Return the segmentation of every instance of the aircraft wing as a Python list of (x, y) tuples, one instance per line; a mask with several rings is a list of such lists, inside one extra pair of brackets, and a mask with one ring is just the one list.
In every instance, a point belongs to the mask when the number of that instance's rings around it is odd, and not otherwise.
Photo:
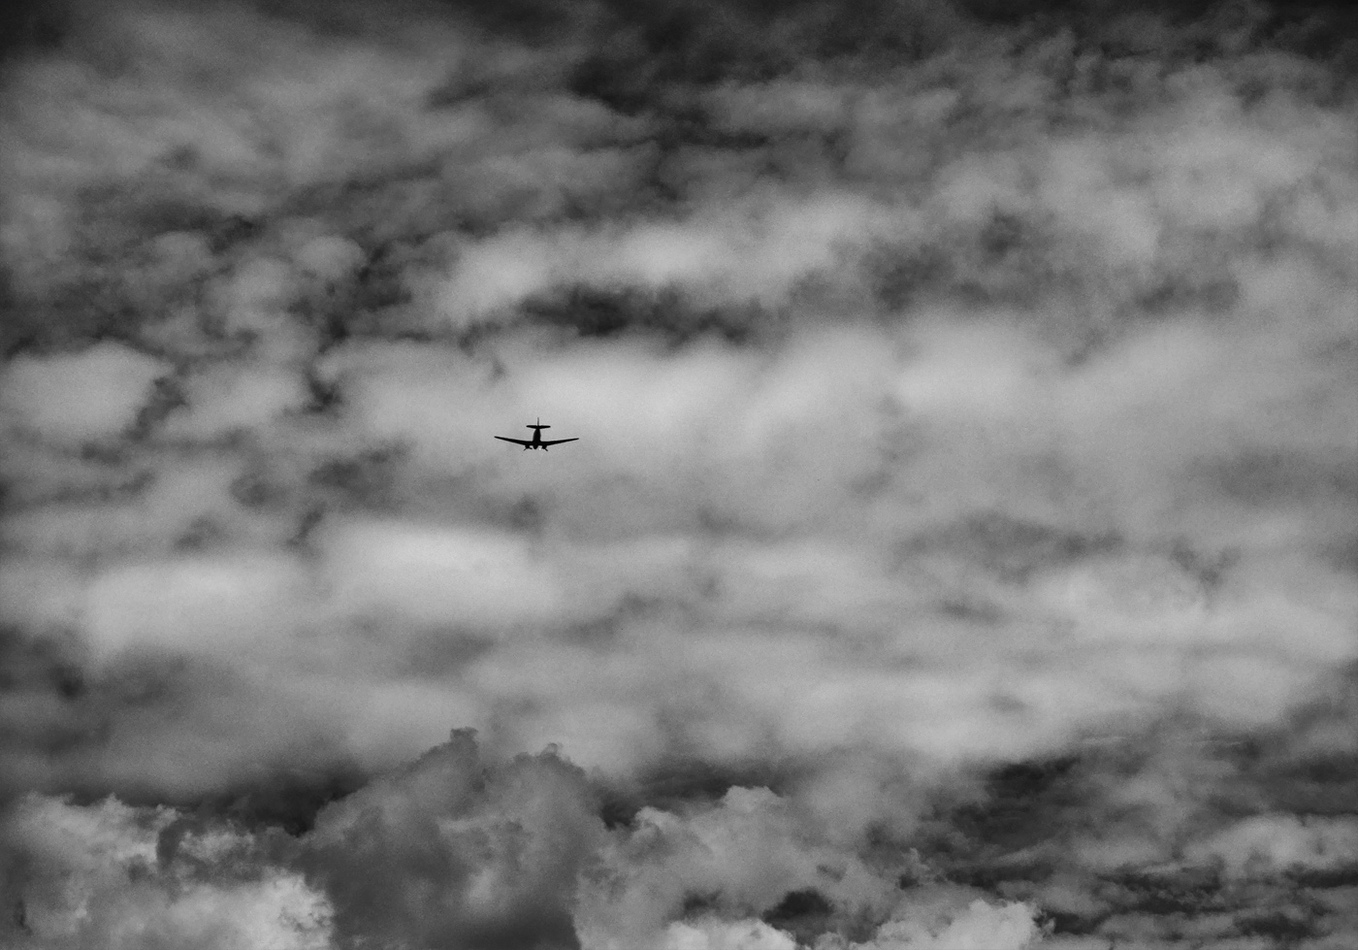
[(577, 441), (578, 437), (558, 440), (545, 440), (539, 443), (541, 445), (547, 446), (573, 441)]
[(532, 444), (529, 440), (520, 440), (507, 437), (495, 436), (494, 438), (504, 441), (527, 446)]

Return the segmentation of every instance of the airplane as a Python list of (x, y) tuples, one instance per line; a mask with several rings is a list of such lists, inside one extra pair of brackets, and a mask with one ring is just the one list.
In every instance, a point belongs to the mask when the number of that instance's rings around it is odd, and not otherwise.
[(558, 440), (542, 440), (540, 430), (551, 427), (541, 424), (539, 418), (536, 423), (525, 426), (534, 430), (534, 435), (532, 441), (514, 439), (507, 437), (497, 436), (493, 438), (508, 442), (523, 445), (525, 450), (541, 448), (545, 452), (548, 446), (578, 440), (578, 437)]

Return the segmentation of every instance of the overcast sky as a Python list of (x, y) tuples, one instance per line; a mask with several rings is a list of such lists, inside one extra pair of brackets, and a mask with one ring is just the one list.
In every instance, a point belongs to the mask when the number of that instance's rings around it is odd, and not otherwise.
[[(1358, 943), (1358, 65), (1351, 19), (1326, 6), (947, 3), (941, 0), (503, 4), (69, 1), (9, 13), (0, 112), (0, 945), (29, 949), (893, 950), (1349, 947)], [(568, 443), (544, 455), (495, 441), (539, 418)]]

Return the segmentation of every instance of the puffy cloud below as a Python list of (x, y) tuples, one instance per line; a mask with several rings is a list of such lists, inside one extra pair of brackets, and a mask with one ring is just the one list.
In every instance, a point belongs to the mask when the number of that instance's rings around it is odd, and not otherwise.
[(894, 897), (894, 883), (883, 869), (869, 868), (856, 853), (820, 835), (796, 802), (780, 798), (765, 788), (731, 788), (715, 805), (678, 814), (648, 807), (637, 813), (626, 836), (603, 855), (602, 869), (595, 872), (582, 896), (581, 916), (599, 927), (622, 932), (622, 944), (641, 942), (691, 906), (733, 918), (764, 915), (780, 907), (789, 893), (811, 893), (841, 921), (884, 916)]
[(382, 940), (408, 946), (457, 945), (566, 947), (576, 945), (570, 910), (578, 871), (605, 831), (594, 813), (584, 775), (549, 751), (493, 769), (481, 765), (473, 736), (455, 731), (451, 742), (431, 751), (399, 774), (378, 781), (321, 812), (307, 844), (306, 864), (334, 903), (336, 928), (343, 942)]
[[(990, 774), (987, 790), (968, 802), (928, 793), (930, 818), (913, 831), (857, 822), (848, 837), (835, 830), (834, 813), (849, 800), (734, 786), (706, 805), (686, 796), (668, 807), (644, 806), (624, 819), (603, 789), (553, 750), (507, 760), (485, 755), (469, 731), (455, 731), (450, 741), (319, 809), (308, 831), (291, 838), (268, 824), (161, 806), (127, 806), (112, 798), (86, 805), (30, 794), (5, 812), (6, 898), (15, 910), (10, 935), (17, 946), (345, 947), (378, 940), (409, 947), (440, 943), (608, 948), (639, 946), (768, 950), (806, 946), (822, 950), (963, 950), (970, 947), (1094, 946), (1148, 935), (1171, 943), (1189, 933), (1210, 944), (1281, 931), (1342, 942), (1353, 929), (1341, 906), (1355, 866), (1351, 821), (1263, 814), (1205, 833), (1192, 816), (1242, 777), (1218, 751), (1213, 772), (1188, 743), (1175, 758), (1148, 744), (1143, 761), (1105, 752)], [(1119, 856), (1060, 851), (1081, 822), (1145, 837), (1171, 810), (1165, 794), (1177, 796), (1180, 829), (1162, 828), (1160, 847), (1140, 855), (1107, 839)], [(1188, 832), (1179, 859), (1168, 859), (1170, 838)], [(1111, 766), (1125, 771), (1120, 785), (1103, 784)], [(1307, 904), (1294, 903), (1298, 886), (1310, 887)]]
[(4, 830), (7, 850), (23, 869), (22, 878), (6, 880), (6, 896), (14, 914), (6, 945), (59, 948), (102, 947), (116, 948), (173, 947), (220, 950), (271, 947), (280, 950), (320, 950), (332, 946), (329, 902), (297, 873), (270, 862), (260, 843), (244, 832), (219, 825), (206, 827), (167, 809), (135, 809), (112, 799), (82, 807), (61, 800), (31, 796), (19, 802), (8, 814)]
[[(852, 950), (964, 950), (975, 947), (990, 947), (1018, 950), (1035, 945), (1040, 931), (1033, 920), (1031, 909), (1019, 904), (996, 907), (979, 900), (974, 900), (963, 910), (954, 909), (949, 913), (927, 902), (920, 908), (911, 907), (902, 915), (882, 925), (868, 942), (848, 944)], [(834, 950), (834, 943), (822, 941), (817, 947)]]

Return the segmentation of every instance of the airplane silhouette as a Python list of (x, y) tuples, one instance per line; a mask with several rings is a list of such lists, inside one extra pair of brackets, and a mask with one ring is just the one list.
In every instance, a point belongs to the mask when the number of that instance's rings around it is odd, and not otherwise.
[(541, 448), (545, 452), (548, 446), (578, 440), (578, 437), (558, 440), (541, 440), (541, 430), (551, 426), (540, 424), (540, 417), (536, 423), (525, 426), (534, 430), (534, 435), (532, 441), (514, 439), (507, 437), (497, 436), (493, 438), (508, 442), (523, 445), (525, 450)]

